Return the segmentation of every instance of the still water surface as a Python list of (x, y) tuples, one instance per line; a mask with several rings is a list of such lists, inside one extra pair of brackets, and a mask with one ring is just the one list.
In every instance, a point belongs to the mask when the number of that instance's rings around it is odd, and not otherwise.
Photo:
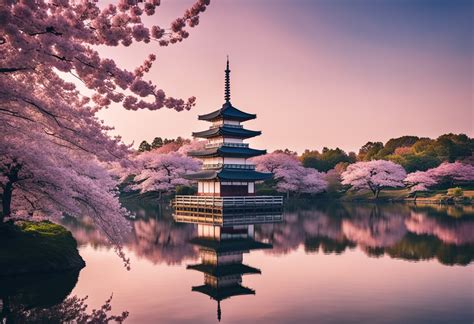
[[(128, 323), (217, 323), (219, 318), (224, 323), (459, 323), (472, 323), (474, 319), (474, 266), (474, 209), (470, 207), (455, 207), (359, 204), (327, 205), (294, 206), (284, 213), (282, 222), (244, 227), (220, 233), (221, 237), (244, 238), (247, 245), (236, 248), (229, 245), (210, 246), (198, 241), (206, 230), (195, 224), (174, 223), (171, 209), (166, 206), (151, 208), (132, 206), (138, 216), (133, 222), (133, 234), (126, 244), (125, 251), (131, 262), (131, 271), (127, 270), (120, 259), (99, 232), (87, 224), (67, 223), (80, 245), (80, 253), (88, 265), (80, 271), (76, 284), (75, 278), (71, 278), (70, 296), (89, 296), (87, 303), (90, 308), (99, 308), (112, 293), (112, 313), (129, 312)], [(205, 274), (216, 270), (203, 266), (218, 248), (219, 260), (233, 260), (233, 266), (226, 268), (224, 287), (217, 290), (209, 288), (213, 278), (223, 273)]]

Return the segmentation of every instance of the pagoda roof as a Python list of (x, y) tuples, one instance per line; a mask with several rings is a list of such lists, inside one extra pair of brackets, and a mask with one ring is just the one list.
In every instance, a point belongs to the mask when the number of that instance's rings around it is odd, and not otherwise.
[(235, 127), (223, 125), (223, 126), (208, 129), (208, 130), (197, 132), (193, 132), (192, 135), (194, 137), (205, 138), (209, 138), (221, 136), (226, 136), (234, 138), (245, 139), (261, 135), (261, 131), (255, 131), (249, 130), (242, 128)]
[(209, 180), (218, 179), (222, 181), (260, 181), (268, 179), (272, 177), (272, 173), (266, 173), (260, 172), (253, 170), (229, 169), (225, 168), (209, 170), (204, 170), (193, 173), (185, 174), (183, 177), (189, 180)]
[(253, 149), (246, 147), (240, 147), (226, 146), (224, 145), (219, 147), (198, 151), (192, 151), (188, 152), (188, 156), (199, 157), (213, 157), (217, 156), (226, 157), (253, 157), (265, 154), (268, 151), (264, 150)]
[(221, 119), (230, 120), (241, 121), (239, 122), (251, 120), (256, 118), (256, 114), (250, 114), (242, 111), (232, 106), (231, 102), (227, 102), (223, 104), (222, 108), (207, 114), (197, 116), (199, 120), (212, 121)]
[(214, 287), (209, 285), (205, 285), (197, 286), (192, 287), (192, 291), (200, 292), (207, 295), (216, 301), (220, 301), (234, 296), (243, 295), (252, 295), (256, 294), (254, 290), (243, 286), (239, 284), (234, 285), (221, 287)]
[(217, 253), (229, 252), (242, 251), (247, 251), (261, 249), (271, 249), (272, 245), (267, 243), (259, 242), (252, 239), (237, 239), (217, 240), (213, 239), (196, 237), (190, 240), (190, 243), (211, 250), (215, 251)]
[(186, 269), (191, 269), (195, 270), (211, 275), (215, 277), (220, 277), (233, 275), (254, 274), (259, 274), (262, 272), (259, 269), (245, 265), (241, 263), (233, 263), (235, 264), (220, 265), (204, 264), (200, 264), (188, 265)]

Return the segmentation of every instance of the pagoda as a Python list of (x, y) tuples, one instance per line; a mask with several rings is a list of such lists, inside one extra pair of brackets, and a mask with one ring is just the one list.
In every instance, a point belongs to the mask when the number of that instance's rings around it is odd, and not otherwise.
[(212, 123), (208, 130), (192, 133), (193, 137), (207, 139), (205, 149), (200, 151), (190, 151), (188, 155), (203, 160), (203, 169), (198, 172), (185, 175), (186, 179), (198, 181), (198, 196), (228, 197), (233, 196), (255, 196), (255, 182), (264, 180), (272, 177), (272, 173), (264, 173), (255, 171), (255, 165), (248, 161), (249, 158), (266, 154), (266, 150), (251, 149), (244, 140), (260, 135), (260, 131), (249, 130), (244, 128), (242, 123), (256, 118), (256, 115), (241, 111), (233, 106), (230, 101), (230, 76), (229, 61), (227, 57), (227, 64), (225, 72), (225, 102), (220, 109), (204, 115), (200, 115), (198, 119)]

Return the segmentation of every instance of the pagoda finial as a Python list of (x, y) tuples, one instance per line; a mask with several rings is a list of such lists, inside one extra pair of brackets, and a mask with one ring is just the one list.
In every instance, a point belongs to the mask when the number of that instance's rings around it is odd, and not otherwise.
[(227, 63), (225, 73), (225, 99), (226, 103), (230, 103), (230, 76), (229, 61), (229, 57), (227, 54)]
[(221, 312), (220, 301), (218, 301), (217, 310), (217, 318), (220, 323), (221, 320)]

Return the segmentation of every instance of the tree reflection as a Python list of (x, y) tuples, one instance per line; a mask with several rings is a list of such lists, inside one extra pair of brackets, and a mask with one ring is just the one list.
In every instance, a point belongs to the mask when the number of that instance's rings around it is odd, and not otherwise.
[[(435, 259), (444, 264), (467, 265), (474, 259), (474, 218), (470, 216), (474, 211), (473, 206), (426, 206), (402, 204), (327, 204), (293, 209), (284, 213), (284, 221), (280, 223), (257, 225), (255, 231), (256, 239), (271, 242), (274, 248), (264, 253), (280, 255), (290, 253), (303, 246), (306, 253), (342, 253), (348, 249), (358, 248), (373, 257), (385, 255), (395, 258), (417, 261)], [(190, 224), (174, 223), (169, 209), (163, 207), (149, 210), (137, 209), (138, 218), (134, 221), (132, 235), (124, 246), (133, 253), (154, 263), (180, 264), (187, 260), (198, 258), (198, 250), (187, 242), (195, 235), (195, 228)], [(96, 246), (107, 245), (106, 239), (87, 225), (69, 227), (78, 241)]]
[[(421, 207), (398, 204), (384, 205), (372, 205), (352, 204), (348, 205), (331, 205), (317, 206), (307, 210), (296, 210), (285, 214), (285, 222), (278, 224), (268, 224), (257, 228), (258, 234), (262, 239), (266, 239), (274, 245), (274, 249), (268, 253), (279, 254), (290, 253), (303, 245), (307, 253), (342, 253), (347, 249), (357, 247), (370, 256), (377, 256), (387, 255), (391, 257), (416, 261), (436, 258), (440, 263), (448, 265), (466, 265), (473, 261), (474, 255), (474, 221), (468, 217), (455, 218), (447, 216), (447, 209), (452, 211), (452, 207), (446, 207), (444, 211), (438, 207), (432, 208), (427, 206)], [(462, 215), (458, 207), (457, 216)], [(466, 214), (471, 213), (468, 206)]]
[(110, 315), (112, 296), (98, 309), (87, 312), (87, 297), (81, 298), (74, 296), (68, 296), (78, 281), (79, 270), (76, 270), (53, 274), (48, 274), (26, 275), (15, 277), (7, 277), (0, 279), (0, 322), (7, 323), (107, 323), (112, 321), (122, 323), (128, 316), (128, 312), (124, 311), (119, 315)]
[(155, 219), (136, 220), (133, 225), (135, 236), (126, 246), (138, 256), (143, 257), (155, 264), (161, 263), (172, 264), (181, 264), (184, 260), (197, 258), (197, 249), (187, 242), (194, 236), (196, 231), (194, 227), (186, 224), (177, 224)]

